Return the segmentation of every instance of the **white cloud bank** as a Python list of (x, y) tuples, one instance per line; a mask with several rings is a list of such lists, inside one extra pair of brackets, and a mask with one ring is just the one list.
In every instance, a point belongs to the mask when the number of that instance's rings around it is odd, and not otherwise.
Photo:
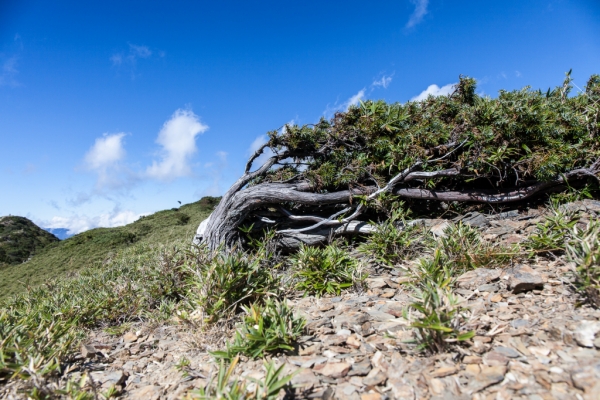
[(434, 97), (451, 94), (455, 89), (456, 83), (449, 84), (439, 87), (435, 84), (428, 86), (428, 88), (415, 97), (411, 98), (411, 101), (420, 101), (426, 99), (430, 95), (434, 96)]
[(140, 45), (135, 45), (128, 42), (129, 48), (129, 52), (126, 54), (122, 52), (113, 54), (110, 58), (113, 66), (119, 66), (126, 62), (130, 64), (135, 65), (138, 59), (143, 58), (149, 58), (153, 54), (148, 46)]
[(121, 132), (112, 134), (105, 133), (102, 137), (96, 139), (94, 144), (86, 154), (84, 160), (86, 168), (95, 172), (98, 176), (96, 188), (101, 189), (105, 187), (115, 187), (120, 185), (118, 176), (121, 169), (119, 164), (125, 157), (126, 153), (124, 149), (123, 140), (126, 134)]
[(414, 4), (415, 8), (408, 21), (405, 28), (411, 28), (415, 26), (420, 23), (428, 12), (427, 8), (428, 6), (429, 0), (411, 0), (411, 3)]
[(372, 83), (372, 87), (377, 87), (379, 86), (384, 88), (385, 89), (388, 87), (392, 80), (392, 76), (387, 76), (383, 75), (381, 79), (377, 80), (376, 80)]
[(156, 140), (157, 143), (162, 146), (161, 155), (161, 159), (152, 163), (146, 170), (146, 176), (163, 181), (169, 181), (179, 177), (187, 176), (191, 175), (191, 168), (189, 164), (191, 157), (196, 153), (197, 149), (195, 141), (197, 136), (210, 128), (201, 122), (198, 116), (191, 111), (179, 109), (173, 115), (163, 126)]
[(147, 213), (140, 214), (129, 210), (123, 211), (116, 208), (111, 213), (104, 213), (93, 217), (74, 215), (68, 217), (56, 216), (49, 221), (35, 221), (40, 226), (53, 229), (62, 228), (67, 229), (69, 234), (74, 235), (92, 229), (99, 227), (116, 227), (126, 225), (135, 221)]

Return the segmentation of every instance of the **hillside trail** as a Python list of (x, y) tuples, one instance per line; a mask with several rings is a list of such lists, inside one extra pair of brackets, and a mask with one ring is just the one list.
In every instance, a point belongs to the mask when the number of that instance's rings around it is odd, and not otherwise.
[[(334, 297), (300, 297), (288, 300), (296, 312), (306, 317), (308, 324), (295, 353), (277, 355), (272, 358), (278, 365), (285, 364), (284, 373), (297, 372), (292, 381), (295, 388), (286, 394), (287, 398), (372, 400), (385, 399), (600, 399), (600, 311), (578, 303), (572, 276), (575, 266), (563, 257), (547, 258), (538, 257), (522, 264), (516, 264), (500, 269), (479, 268), (468, 272), (458, 278), (454, 292), (469, 311), (469, 323), (476, 331), (476, 336), (460, 345), (449, 346), (447, 352), (431, 355), (418, 351), (410, 341), (415, 333), (403, 315), (403, 310), (412, 302), (411, 291), (402, 284), (407, 280), (404, 268), (384, 269), (370, 265), (366, 291), (360, 293), (350, 292)], [(101, 330), (91, 332), (68, 376), (76, 379), (84, 373), (89, 374), (98, 394), (116, 386), (122, 399), (166, 399), (193, 398), (193, 391), (206, 385), (216, 372), (218, 365), (208, 351), (222, 348), (232, 336), (215, 337), (175, 318), (172, 323), (160, 326), (134, 325), (124, 335), (110, 335)], [(491, 217), (474, 212), (463, 216), (462, 221), (481, 228), (483, 238), (508, 244), (522, 242), (543, 218), (543, 209), (506, 213)], [(235, 370), (236, 377), (264, 378), (263, 361), (242, 359)], [(571, 209), (581, 212), (584, 220), (597, 218), (600, 213), (600, 201), (585, 200), (567, 204)], [(444, 220), (421, 220), (434, 232), (441, 232), (448, 222)]]

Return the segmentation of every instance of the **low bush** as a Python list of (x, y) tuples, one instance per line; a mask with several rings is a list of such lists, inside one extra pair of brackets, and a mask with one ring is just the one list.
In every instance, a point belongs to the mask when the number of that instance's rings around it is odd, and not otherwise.
[(562, 254), (566, 249), (568, 241), (572, 238), (573, 229), (579, 220), (578, 212), (570, 211), (554, 202), (550, 206), (548, 215), (546, 215), (543, 221), (537, 225), (536, 231), (532, 234), (524, 244), (524, 247), (529, 250), (531, 255), (538, 254)]
[(390, 220), (378, 225), (376, 232), (375, 230), (358, 249), (362, 253), (368, 255), (372, 255), (376, 261), (389, 267), (393, 267), (407, 259), (413, 257), (417, 254), (421, 254), (432, 246), (433, 238), (423, 226), (417, 224), (398, 227), (395, 220)]
[(205, 399), (246, 400), (257, 399), (273, 400), (279, 398), (280, 391), (289, 387), (289, 383), (295, 374), (282, 375), (285, 364), (276, 367), (273, 361), (265, 362), (263, 366), (265, 369), (265, 377), (261, 380), (250, 378), (246, 381), (236, 379), (232, 379), (233, 372), (240, 358), (236, 356), (229, 365), (221, 361), (220, 367), (215, 377), (210, 381), (206, 387), (193, 391), (189, 394), (189, 398), (196, 399)]
[(212, 353), (217, 357), (231, 360), (240, 353), (251, 358), (264, 357), (266, 353), (293, 350), (293, 342), (301, 336), (306, 322), (304, 318), (295, 316), (285, 301), (281, 302), (276, 300), (267, 299), (263, 305), (254, 304), (249, 307), (243, 307), (246, 314), (236, 333), (232, 344), (228, 345), (226, 351), (220, 351)]
[(362, 281), (366, 276), (361, 270), (359, 262), (345, 250), (336, 245), (329, 245), (324, 248), (309, 247), (303, 245), (297, 253), (289, 257), (289, 261), (292, 266), (293, 272), (293, 277), (296, 281), (295, 288), (306, 293), (313, 294), (320, 296), (326, 294), (339, 294), (342, 290), (350, 287)]
[(587, 301), (596, 308), (600, 308), (600, 223), (596, 220), (590, 222), (586, 228), (582, 230), (574, 229), (573, 236), (567, 246), (567, 251), (568, 259), (576, 263), (576, 283)]
[(248, 253), (238, 252), (225, 253), (220, 251), (213, 259), (205, 247), (199, 246), (194, 253), (194, 257), (189, 258), (185, 268), (190, 277), (188, 281), (190, 289), (188, 299), (193, 308), (200, 307), (207, 316), (207, 321), (212, 322), (234, 315), (242, 306), (255, 302), (261, 297), (276, 294), (279, 289), (279, 278), (271, 271), (261, 266), (261, 258)]
[(0, 383), (14, 378), (27, 379), (33, 376), (30, 394), (43, 393), (45, 389), (38, 385), (47, 377), (54, 375), (68, 362), (73, 348), (83, 336), (85, 328), (104, 327), (152, 318), (159, 320), (171, 317), (160, 312), (171, 310), (167, 305), (184, 295), (186, 289), (180, 268), (186, 255), (177, 247), (167, 248), (163, 247), (149, 248), (139, 245), (131, 248), (99, 269), (88, 269), (71, 278), (51, 281), (44, 285), (29, 289), (21, 294), (0, 303)]
[(455, 271), (445, 254), (439, 248), (434, 251), (433, 257), (420, 259), (413, 283), (415, 301), (409, 306), (418, 313), (413, 319), (411, 326), (417, 329), (419, 348), (433, 352), (440, 352), (445, 350), (449, 342), (461, 341), (466, 340), (474, 336), (474, 331), (465, 331), (463, 327), (464, 319), (463, 308), (452, 293)]

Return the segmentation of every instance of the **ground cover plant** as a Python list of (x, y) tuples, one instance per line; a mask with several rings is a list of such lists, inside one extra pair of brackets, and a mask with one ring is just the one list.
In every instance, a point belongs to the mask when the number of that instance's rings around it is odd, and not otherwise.
[[(595, 190), (600, 169), (599, 117), (600, 113), (600, 76), (592, 75), (583, 91), (573, 95), (570, 72), (561, 85), (548, 91), (525, 89), (500, 92), (497, 98), (477, 96), (475, 79), (462, 76), (454, 92), (448, 96), (430, 97), (424, 101), (388, 104), (382, 101), (367, 101), (337, 114), (329, 121), (323, 119), (314, 125), (290, 126), (269, 133), (269, 141), (249, 159), (245, 172), (227, 192), (211, 217), (202, 236), (210, 249), (215, 250), (220, 246), (231, 248), (239, 244), (240, 237), (239, 226), (253, 224), (257, 230), (269, 226), (276, 231), (282, 247), (295, 248), (302, 242), (323, 243), (331, 236), (357, 234), (365, 231), (367, 221), (379, 219), (370, 205), (384, 195), (392, 195), (404, 201), (416, 214), (441, 212), (448, 203), (502, 204), (523, 201), (547, 193), (588, 186)], [(273, 154), (264, 164), (252, 170), (254, 161), (268, 148)]]
[(212, 352), (217, 357), (231, 360), (239, 354), (252, 358), (264, 357), (267, 353), (289, 351), (294, 350), (293, 343), (302, 335), (306, 322), (304, 318), (296, 316), (285, 301), (266, 299), (263, 305), (256, 303), (243, 308), (245, 314), (242, 318), (242, 322), (236, 332), (233, 342), (228, 345), (225, 351)]
[(206, 197), (197, 202), (185, 205), (177, 209), (165, 210), (141, 218), (133, 223), (126, 226), (113, 228), (99, 228), (84, 232), (62, 241), (57, 241), (39, 250), (27, 263), (10, 265), (0, 269), (0, 299), (23, 292), (27, 286), (34, 286), (42, 284), (49, 279), (61, 276), (68, 276), (74, 272), (89, 268), (97, 268), (120, 252), (137, 244), (146, 244), (173, 243), (192, 238), (199, 223), (208, 216), (219, 198)]
[(331, 244), (323, 248), (302, 246), (296, 254), (292, 255), (289, 259), (293, 272), (293, 278), (295, 282), (295, 289), (310, 294), (315, 294), (319, 296), (326, 294), (338, 294), (343, 290), (361, 282), (366, 277), (362, 271), (357, 260), (353, 257), (344, 249), (335, 244)]

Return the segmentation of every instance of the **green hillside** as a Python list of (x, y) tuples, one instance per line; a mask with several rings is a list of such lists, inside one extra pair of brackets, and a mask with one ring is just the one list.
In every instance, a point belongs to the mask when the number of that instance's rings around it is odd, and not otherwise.
[(20, 264), (26, 261), (32, 255), (39, 252), (47, 246), (60, 241), (56, 236), (40, 228), (27, 218), (15, 216), (0, 217), (0, 270), (16, 264)]
[[(184, 239), (191, 241), (199, 223), (211, 213), (219, 198), (205, 197), (197, 202), (182, 206), (178, 209), (164, 210), (140, 219), (126, 226), (114, 228), (95, 228), (59, 242), (57, 238), (46, 232), (46, 235), (55, 238), (52, 242), (40, 250), (27, 262), (9, 265), (5, 264), (4, 268), (0, 268), (0, 298), (15, 294), (24, 289), (27, 285), (34, 286), (44, 283), (49, 279), (67, 275), (86, 267), (95, 267), (135, 243), (158, 244), (166, 244)], [(5, 219), (29, 220), (19, 217), (5, 217), (0, 220), (0, 230)], [(29, 221), (28, 222), (40, 231), (45, 232), (39, 228)]]

